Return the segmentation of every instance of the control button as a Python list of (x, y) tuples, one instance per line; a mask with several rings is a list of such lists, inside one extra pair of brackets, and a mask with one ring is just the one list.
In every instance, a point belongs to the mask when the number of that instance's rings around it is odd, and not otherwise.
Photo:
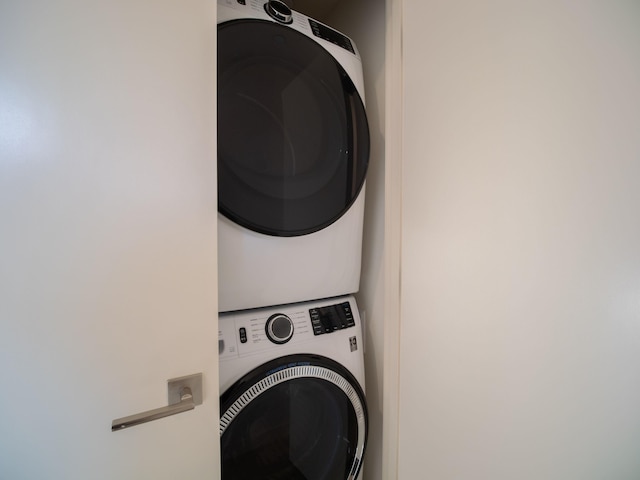
[(314, 308), (309, 310), (309, 313), (314, 334), (315, 335), (319, 335), (324, 333), (323, 327), (320, 319), (320, 315), (318, 309)]
[(343, 310), (345, 314), (346, 324), (347, 327), (350, 327), (355, 326), (355, 322), (351, 308), (349, 302), (344, 302), (342, 305)]
[(244, 344), (248, 342), (246, 328), (242, 327), (239, 329), (240, 342)]
[(237, 0), (237, 3), (241, 5), (246, 5), (246, 1), (244, 0)]
[(274, 343), (279, 344), (283, 344), (287, 342), (292, 338), (294, 331), (293, 323), (289, 317), (283, 314), (274, 314), (266, 321), (265, 329), (267, 337)]

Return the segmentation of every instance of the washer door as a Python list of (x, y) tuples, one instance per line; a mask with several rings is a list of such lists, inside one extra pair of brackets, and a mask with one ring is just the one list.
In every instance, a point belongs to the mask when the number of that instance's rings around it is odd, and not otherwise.
[(367, 416), (364, 394), (355, 378), (340, 364), (327, 358), (314, 355), (291, 355), (274, 360), (259, 367), (238, 381), (221, 398), (220, 433), (221, 437), (222, 479), (315, 480), (356, 479), (360, 470), (366, 442)]
[(218, 24), (218, 173), (219, 211), (236, 223), (254, 231), (274, 236), (298, 236), (321, 230), (339, 219), (354, 202), (364, 183), (369, 157), (369, 132), (363, 103), (353, 83), (341, 65), (320, 45), (305, 35), (289, 27), (263, 20), (236, 20)]

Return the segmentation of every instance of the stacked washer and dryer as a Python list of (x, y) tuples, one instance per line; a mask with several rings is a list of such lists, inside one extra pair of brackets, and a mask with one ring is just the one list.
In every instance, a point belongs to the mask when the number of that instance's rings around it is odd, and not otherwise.
[(220, 414), (222, 479), (359, 480), (367, 435), (362, 326), (354, 296), (360, 281), (365, 182), (369, 156), (369, 134), (364, 105), (364, 91), (361, 62), (356, 46), (347, 36), (288, 7), (279, 0), (218, 0), (218, 195)]

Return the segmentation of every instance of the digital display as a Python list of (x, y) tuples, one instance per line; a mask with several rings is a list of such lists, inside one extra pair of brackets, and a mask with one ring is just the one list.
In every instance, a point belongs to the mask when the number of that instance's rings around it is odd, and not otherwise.
[(351, 327), (355, 325), (354, 319), (349, 302), (317, 308), (309, 309), (314, 335), (324, 334)]
[(349, 38), (334, 30), (326, 26), (315, 21), (310, 19), (309, 22), (313, 32), (315, 36), (319, 37), (343, 48), (355, 54), (355, 51), (351, 42)]

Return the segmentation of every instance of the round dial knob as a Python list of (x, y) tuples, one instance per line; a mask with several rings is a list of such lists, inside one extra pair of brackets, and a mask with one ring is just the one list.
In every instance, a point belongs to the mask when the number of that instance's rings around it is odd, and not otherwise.
[(294, 330), (293, 323), (289, 317), (283, 314), (274, 314), (267, 320), (265, 329), (267, 337), (274, 343), (279, 344), (283, 344), (287, 342), (292, 338)]
[(282, 1), (278, 0), (269, 0), (265, 5), (265, 9), (268, 14), (277, 21), (281, 23), (288, 24), (292, 23), (292, 12), (290, 8)]

